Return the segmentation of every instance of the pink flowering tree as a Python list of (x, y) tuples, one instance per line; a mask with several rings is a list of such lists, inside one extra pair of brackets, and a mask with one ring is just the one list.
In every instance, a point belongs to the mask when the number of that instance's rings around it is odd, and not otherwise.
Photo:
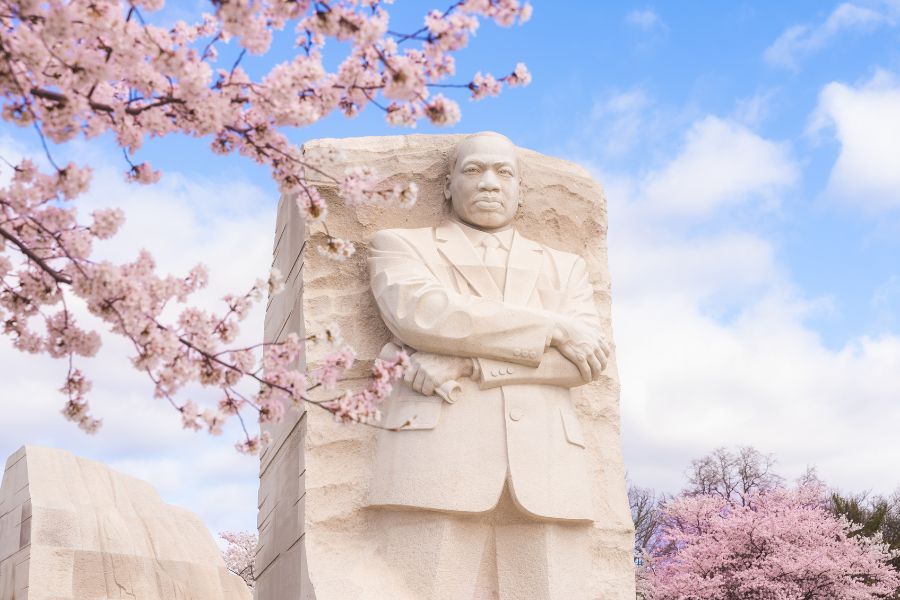
[(851, 527), (847, 520), (828, 513), (820, 487), (802, 486), (792, 490), (779, 488), (747, 495), (744, 503), (716, 495), (685, 495), (669, 500), (660, 514), (662, 525), (654, 546), (645, 558), (645, 567), (640, 582), (644, 598), (655, 600), (795, 600), (868, 600), (893, 597), (900, 589), (900, 574), (888, 564), (893, 555), (879, 538), (851, 537)]
[[(192, 22), (167, 20), (163, 0), (0, 0), (0, 91), (4, 121), (34, 130), (47, 152), (47, 168), (28, 160), (5, 165), (13, 171), (8, 185), (0, 190), (0, 329), (17, 350), (64, 359), (70, 368), (61, 389), (67, 399), (62, 413), (86, 432), (95, 432), (102, 422), (91, 414), (88, 399), (91, 383), (78, 367), (78, 358), (95, 355), (102, 340), (97, 332), (81, 328), (69, 306), (76, 297), (113, 333), (131, 341), (133, 365), (152, 380), (156, 396), (169, 402), (188, 428), (219, 433), (227, 420), (237, 417), (245, 431), (238, 450), (254, 453), (264, 441), (247, 427), (248, 416), (262, 422), (278, 420), (289, 406), (309, 402), (312, 388), (334, 389), (332, 397), (315, 404), (342, 419), (374, 422), (379, 403), (407, 364), (405, 354), (375, 364), (370, 382), (363, 390), (338, 390), (338, 383), (355, 358), (351, 347), (337, 346), (318, 371), (304, 374), (293, 369), (305, 343), (334, 342), (333, 336), (235, 347), (240, 325), (253, 304), (281, 289), (281, 275), (275, 271), (244, 292), (228, 295), (216, 314), (190, 305), (190, 296), (208, 283), (202, 265), (181, 276), (158, 274), (151, 254), (143, 251), (135, 262), (121, 264), (93, 259), (92, 244), (115, 235), (126, 216), (115, 206), (85, 216), (77, 214), (78, 198), (90, 187), (91, 167), (85, 164), (60, 164), (53, 159), (53, 147), (80, 138), (112, 137), (123, 150), (127, 179), (137, 184), (154, 184), (162, 174), (135, 157), (146, 138), (180, 134), (207, 139), (214, 154), (239, 154), (267, 168), (283, 193), (293, 195), (310, 225), (327, 229), (327, 207), (308, 176), (338, 185), (347, 204), (412, 205), (418, 192), (412, 184), (380, 189), (376, 172), (358, 168), (337, 179), (302, 154), (284, 133), (285, 128), (309, 126), (336, 112), (351, 118), (367, 107), (382, 111), (391, 125), (413, 126), (422, 118), (436, 125), (451, 125), (459, 119), (459, 104), (436, 89), (468, 93), (473, 100), (497, 95), (503, 86), (527, 85), (531, 76), (521, 63), (503, 77), (480, 73), (463, 82), (447, 81), (455, 75), (454, 53), (464, 48), (484, 17), (506, 27), (529, 19), (531, 7), (516, 0), (462, 0), (424, 15), (421, 28), (406, 33), (392, 30), (385, 0), (210, 0), (209, 11)], [(254, 78), (241, 66), (246, 54), (265, 56), (277, 35), (292, 36), (297, 53)], [(219, 402), (204, 407), (182, 398), (185, 386), (194, 382), (218, 390)], [(353, 254), (353, 242), (328, 236), (320, 251), (338, 260)], [(331, 72), (323, 60), (326, 43), (336, 44), (344, 60)], [(258, 392), (241, 393), (249, 381)], [(237, 58), (219, 63), (219, 53)]]
[(227, 569), (242, 578), (250, 588), (254, 589), (255, 581), (254, 563), (258, 541), (256, 533), (242, 532), (234, 532), (224, 531), (219, 534), (220, 538), (226, 542), (226, 548), (221, 552)]

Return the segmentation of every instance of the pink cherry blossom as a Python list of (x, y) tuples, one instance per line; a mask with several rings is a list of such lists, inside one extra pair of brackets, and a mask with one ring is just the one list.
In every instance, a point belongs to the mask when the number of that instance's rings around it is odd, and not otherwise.
[(436, 95), (425, 107), (425, 112), (430, 121), (435, 125), (442, 126), (448, 126), (457, 123), (461, 117), (461, 114), (458, 103), (449, 99), (442, 95)]
[(161, 177), (161, 172), (153, 170), (149, 162), (144, 162), (137, 165), (132, 166), (126, 176), (128, 180), (144, 184), (149, 184), (158, 182)]
[(355, 166), (347, 169), (344, 179), (341, 184), (340, 191), (341, 195), (347, 204), (352, 205), (360, 205), (369, 203), (370, 199), (369, 190), (373, 188), (377, 183), (377, 177), (375, 171), (371, 167), (365, 166)]
[[(473, 97), (496, 96), (502, 86), (525, 85), (531, 78), (523, 64), (503, 79), (479, 74), (469, 81), (445, 83), (456, 74), (455, 53), (465, 48), (483, 18), (506, 26), (529, 19), (532, 7), (517, 0), (466, 0), (424, 14), (422, 27), (407, 34), (392, 31), (386, 0), (331, 0), (324, 2), (268, 0), (214, 1), (193, 22), (176, 18), (182, 7), (163, 14), (164, 0), (71, 0), (64, 2), (0, 0), (0, 93), (3, 119), (13, 125), (33, 128), (47, 149), (47, 169), (26, 158), (14, 166), (6, 187), (0, 189), (0, 330), (18, 350), (67, 360), (69, 368), (61, 390), (67, 399), (62, 414), (85, 431), (95, 432), (102, 422), (91, 415), (88, 397), (92, 384), (75, 363), (98, 352), (100, 334), (80, 329), (66, 303), (74, 295), (113, 334), (130, 340), (132, 365), (151, 379), (154, 396), (170, 404), (186, 428), (219, 434), (230, 419), (237, 419), (245, 431), (237, 450), (254, 453), (267, 443), (267, 435), (250, 433), (247, 423), (278, 421), (289, 407), (312, 401), (308, 392), (317, 385), (336, 389), (339, 399), (321, 405), (343, 420), (374, 421), (380, 404), (405, 362), (376, 362), (368, 384), (358, 391), (337, 389), (355, 354), (344, 348), (306, 374), (297, 369), (307, 344), (334, 343), (338, 335), (232, 347), (252, 306), (283, 290), (283, 274), (273, 270), (242, 293), (227, 294), (217, 311), (189, 305), (193, 294), (206, 286), (208, 276), (201, 264), (182, 275), (159, 274), (151, 254), (143, 251), (134, 261), (121, 263), (94, 258), (94, 242), (116, 236), (126, 216), (116, 207), (92, 212), (89, 222), (80, 221), (76, 206), (91, 184), (91, 166), (54, 162), (55, 145), (107, 135), (123, 150), (125, 178), (131, 183), (153, 185), (164, 175), (136, 157), (148, 139), (180, 134), (208, 140), (212, 153), (241, 155), (267, 169), (283, 193), (292, 194), (308, 225), (324, 227), (329, 208), (315, 185), (335, 185), (344, 203), (410, 207), (419, 193), (414, 183), (383, 184), (376, 171), (355, 169), (338, 178), (324, 167), (333, 157), (313, 158), (287, 139), (286, 130), (314, 124), (336, 112), (352, 117), (366, 109), (383, 111), (388, 124), (413, 127), (421, 118), (445, 127), (460, 121), (457, 101), (431, 91), (436, 85), (471, 90)], [(345, 260), (355, 253), (354, 242), (329, 235), (317, 251), (334, 260)], [(288, 35), (299, 51), (284, 61), (263, 63), (276, 37)], [(193, 384), (217, 389), (217, 399), (212, 406), (182, 398), (186, 387)], [(347, 53), (336, 66), (323, 55), (327, 43), (342, 42)], [(261, 57), (251, 72), (242, 66), (243, 51)], [(237, 52), (237, 61), (219, 65), (219, 57)], [(257, 392), (244, 394), (248, 381)]]
[(309, 224), (325, 221), (327, 215), (327, 205), (315, 187), (308, 187), (299, 192), (296, 200), (298, 208)]
[(379, 406), (391, 391), (393, 383), (401, 378), (410, 363), (408, 354), (404, 351), (399, 351), (391, 360), (375, 359), (369, 383), (366, 388), (355, 392), (347, 392), (338, 398), (322, 405), (333, 412), (337, 420), (360, 422), (377, 422), (380, 418)]
[(504, 79), (511, 86), (521, 86), (528, 85), (531, 81), (532, 77), (526, 66), (522, 63), (518, 63), (514, 71)]
[(317, 249), (321, 255), (339, 261), (344, 261), (351, 257), (355, 252), (355, 246), (351, 241), (329, 236), (325, 244), (317, 247)]
[(479, 72), (474, 76), (472, 84), (472, 100), (479, 100), (491, 96), (498, 96), (501, 90), (501, 83), (497, 80), (491, 74), (483, 75)]
[(313, 381), (327, 390), (335, 389), (338, 381), (343, 372), (352, 367), (355, 359), (355, 352), (350, 346), (346, 346), (325, 356), (320, 362), (320, 366), (313, 370), (311, 374)]
[(90, 227), (90, 232), (99, 239), (108, 239), (115, 235), (125, 220), (124, 212), (120, 209), (116, 208), (110, 209), (103, 209), (92, 212), (93, 223)]

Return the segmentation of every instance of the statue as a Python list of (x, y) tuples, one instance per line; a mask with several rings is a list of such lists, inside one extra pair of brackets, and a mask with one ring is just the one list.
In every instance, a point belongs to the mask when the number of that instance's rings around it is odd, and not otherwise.
[(400, 574), (404, 585), (423, 600), (467, 600), (474, 598), (569, 600), (588, 599), (586, 579), (591, 570), (589, 530), (595, 518), (584, 436), (570, 397), (570, 389), (600, 378), (610, 351), (600, 332), (600, 322), (585, 262), (580, 256), (548, 247), (524, 237), (513, 226), (519, 203), (520, 166), (514, 144), (501, 134), (485, 132), (463, 138), (451, 159), (443, 195), (451, 206), (451, 218), (433, 227), (379, 230), (371, 239), (368, 257), (371, 287), (382, 318), (395, 339), (385, 352), (402, 345), (412, 354), (405, 384), (397, 387), (383, 408), (383, 430), (377, 436), (368, 500), (382, 558)]
[[(290, 410), (283, 422), (266, 426), (273, 440), (261, 454), (256, 597), (260, 600), (473, 600), (499, 599), (634, 600), (633, 537), (619, 437), (619, 385), (615, 355), (603, 342), (612, 340), (611, 289), (606, 251), (607, 212), (602, 186), (577, 164), (514, 146), (502, 135), (489, 133), (473, 135), (414, 135), (314, 140), (304, 145), (305, 154), (332, 157), (328, 173), (338, 179), (350, 167), (375, 169), (386, 188), (415, 181), (421, 192), (411, 211), (342, 203), (338, 186), (325, 177), (316, 187), (329, 206), (329, 233), (359, 242), (357, 253), (339, 266), (318, 251), (328, 234), (307, 227), (293, 195), (282, 196), (275, 230), (274, 265), (286, 274), (286, 290), (272, 298), (266, 312), (265, 339), (274, 343), (293, 333), (306, 338), (308, 328), (333, 320), (358, 352), (349, 388), (364, 384), (374, 360), (403, 344), (412, 355), (408, 382), (397, 386), (382, 406), (381, 429), (338, 423), (324, 409)], [(310, 344), (298, 368), (314, 368), (329, 349)]]

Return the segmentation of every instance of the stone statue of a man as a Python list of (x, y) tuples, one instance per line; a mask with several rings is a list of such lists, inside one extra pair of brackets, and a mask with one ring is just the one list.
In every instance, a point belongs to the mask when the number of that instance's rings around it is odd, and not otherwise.
[(412, 368), (385, 404), (383, 424), (392, 429), (379, 432), (369, 497), (380, 553), (396, 572), (406, 595), (427, 600), (513, 599), (576, 600), (586, 597), (584, 578), (590, 571), (589, 531), (595, 515), (587, 472), (585, 444), (569, 390), (599, 377), (610, 353), (602, 338), (585, 261), (576, 255), (550, 248), (522, 236), (512, 225), (519, 205), (520, 172), (515, 146), (503, 135), (487, 132), (465, 137), (452, 155), (444, 193), (452, 208), (450, 218), (432, 228), (380, 230), (370, 242), (369, 264), (372, 290), (382, 316), (396, 341), (412, 353)]

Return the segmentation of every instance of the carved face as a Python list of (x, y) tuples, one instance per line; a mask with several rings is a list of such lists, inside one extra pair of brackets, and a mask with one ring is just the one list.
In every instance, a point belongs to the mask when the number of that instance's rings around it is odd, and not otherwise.
[(465, 223), (482, 230), (497, 230), (505, 228), (513, 221), (519, 204), (519, 174), (515, 148), (511, 142), (502, 137), (494, 135), (481, 135), (464, 140), (458, 148), (456, 163), (447, 178), (445, 193), (451, 200), (454, 213)]

